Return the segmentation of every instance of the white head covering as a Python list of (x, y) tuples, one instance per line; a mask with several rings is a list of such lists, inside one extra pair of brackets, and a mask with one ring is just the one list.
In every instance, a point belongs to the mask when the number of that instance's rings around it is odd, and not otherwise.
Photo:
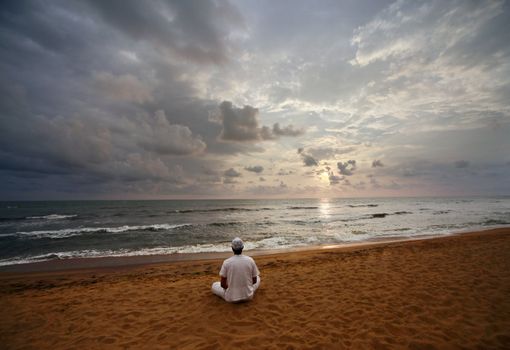
[(231, 245), (233, 250), (239, 250), (244, 248), (244, 244), (242, 240), (238, 237), (237, 237), (233, 239)]

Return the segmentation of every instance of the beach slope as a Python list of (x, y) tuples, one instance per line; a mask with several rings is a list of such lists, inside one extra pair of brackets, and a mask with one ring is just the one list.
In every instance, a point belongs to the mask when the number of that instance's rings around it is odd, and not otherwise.
[(354, 247), (317, 250), (255, 257), (262, 275), (262, 284), (253, 302), (233, 305), (226, 303), (210, 293), (210, 284), (217, 279), (222, 260), (192, 261), (97, 269), (30, 273), (0, 273), (0, 342), (5, 349), (132, 348), (148, 348), (211, 349), (240, 347), (244, 349), (373, 348), (439, 349), (444, 348), (510, 348), (510, 228), (423, 240), (373, 244)]

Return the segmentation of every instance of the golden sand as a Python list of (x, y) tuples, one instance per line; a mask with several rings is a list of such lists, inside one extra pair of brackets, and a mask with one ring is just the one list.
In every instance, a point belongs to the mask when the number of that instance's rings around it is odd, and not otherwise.
[(374, 244), (355, 247), (317, 250), (255, 257), (261, 273), (262, 283), (253, 301), (241, 304), (228, 304), (210, 292), (210, 284), (217, 279), (222, 260), (192, 261), (110, 268), (39, 273), (0, 273), (0, 347), (6, 349), (92, 349), (96, 348), (167, 349), (308, 349), (376, 348), (381, 349), (510, 348), (510, 228), (424, 240)]

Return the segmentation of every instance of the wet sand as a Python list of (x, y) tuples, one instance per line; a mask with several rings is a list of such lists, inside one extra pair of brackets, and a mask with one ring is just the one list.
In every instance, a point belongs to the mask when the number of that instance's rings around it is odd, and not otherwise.
[(59, 271), (27, 272), (0, 272), (0, 344), (5, 349), (146, 348), (212, 349), (237, 347), (242, 349), (371, 348), (433, 349), (454, 348), (510, 348), (510, 228), (422, 240), (372, 244), (330, 249), (321, 249), (254, 257), (261, 271), (262, 284), (253, 301), (242, 304), (228, 304), (210, 293), (210, 286), (217, 278), (222, 259), (212, 259), (150, 263), (139, 265), (99, 267)]

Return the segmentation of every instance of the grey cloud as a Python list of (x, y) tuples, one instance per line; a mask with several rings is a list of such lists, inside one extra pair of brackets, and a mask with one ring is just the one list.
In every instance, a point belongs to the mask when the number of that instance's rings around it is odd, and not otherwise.
[(155, 113), (154, 118), (148, 118), (141, 121), (141, 124), (136, 126), (139, 134), (144, 134), (144, 138), (139, 142), (142, 147), (163, 154), (186, 155), (203, 152), (206, 147), (205, 143), (199, 138), (192, 135), (191, 131), (188, 127), (181, 125), (175, 125), (169, 123), (164, 111), (160, 110)]
[(291, 125), (281, 128), (277, 122), (272, 129), (266, 126), (259, 127), (259, 122), (258, 117), (259, 109), (246, 105), (242, 108), (237, 108), (229, 101), (223, 101), (219, 107), (219, 113), (215, 116), (222, 126), (222, 131), (220, 138), (225, 141), (252, 142), (264, 140), (273, 140), (283, 136), (297, 136), (301, 135), (305, 132), (300, 129), (296, 129)]
[(351, 176), (356, 168), (356, 161), (354, 160), (349, 160), (346, 162), (338, 162), (337, 164), (340, 174), (347, 176)]
[(458, 160), (460, 161), (456, 161), (454, 164), (456, 168), (466, 168), (470, 166), (470, 162), (465, 160)]
[(286, 194), (289, 190), (289, 189), (285, 183), (281, 182), (277, 185), (273, 186), (265, 185), (261, 185), (250, 187), (247, 188), (247, 192), (254, 195), (259, 196), (272, 196)]
[(256, 166), (250, 166), (243, 168), (246, 170), (250, 172), (258, 173), (262, 173), (264, 169), (265, 168), (259, 165), (258, 165)]
[(95, 84), (100, 92), (115, 99), (140, 103), (153, 100), (151, 93), (151, 89), (136, 77), (130, 74), (126, 74), (117, 76), (107, 72), (96, 72), (94, 76)]
[(230, 168), (224, 172), (224, 176), (230, 178), (241, 177), (242, 175), (241, 173), (237, 171), (233, 168)]
[(260, 130), (258, 124), (257, 113), (258, 115), (258, 109), (248, 106), (244, 106), (243, 109), (234, 107), (230, 101), (223, 101), (220, 105), (220, 113), (219, 117), (222, 123), (223, 129), (221, 136), (221, 139), (229, 141), (255, 141), (260, 139)]
[(302, 159), (305, 166), (316, 166), (318, 165), (318, 161), (311, 156), (306, 154), (302, 154)]
[(125, 159), (121, 160), (115, 161), (110, 165), (113, 176), (124, 181), (156, 180), (171, 181), (175, 183), (184, 183), (183, 178), (183, 168), (177, 165), (170, 169), (161, 159), (152, 157), (144, 156), (138, 153), (134, 153), (128, 155)]
[[(206, 150), (219, 153), (227, 155), (247, 151), (260, 151), (260, 148), (216, 142), (220, 127), (207, 121), (207, 112), (218, 102), (196, 99), (193, 84), (181, 78), (188, 68), (182, 59), (177, 65), (169, 61), (167, 54), (154, 49), (153, 33), (146, 33), (132, 41), (135, 34), (112, 30), (111, 23), (96, 15), (89, 7), (110, 5), (95, 3), (89, 6), (76, 1), (44, 3), (25, 1), (21, 7), (2, 6), (0, 10), (0, 78), (4, 82), (0, 87), (0, 119), (2, 166), (0, 180), (10, 181), (23, 176), (32, 176), (39, 189), (33, 192), (35, 196), (45, 188), (78, 192), (87, 187), (92, 197), (96, 191), (131, 189), (143, 184), (160, 182), (181, 184), (181, 180), (188, 183), (201, 176), (200, 172), (191, 170), (199, 164), (207, 164)], [(235, 24), (234, 13), (227, 15), (229, 5), (221, 1), (213, 3), (195, 3), (196, 12), (209, 13), (199, 7), (222, 7), (220, 18), (232, 17), (232, 24), (216, 22), (219, 17), (209, 17), (207, 22), (226, 30)], [(183, 28), (180, 40), (182, 47), (200, 44), (198, 39), (186, 42), (187, 35), (182, 25), (175, 25)], [(162, 6), (159, 1), (145, 4), (140, 16), (151, 14), (154, 7)], [(128, 12), (139, 3), (122, 2), (121, 6)], [(148, 25), (133, 30), (154, 30)], [(214, 181), (214, 175), (209, 175), (206, 181)], [(176, 175), (179, 171), (188, 174), (180, 177)], [(189, 30), (201, 30), (199, 25)], [(223, 31), (218, 38), (225, 40)], [(216, 164), (222, 164), (223, 160), (215, 160)]]
[(299, 148), (297, 152), (300, 155), (305, 166), (309, 167), (310, 166), (318, 166), (319, 164), (318, 160), (317, 160), (313, 157), (305, 152), (304, 148)]
[(230, 177), (226, 177), (223, 179), (223, 183), (226, 184), (236, 184), (239, 182), (234, 178)]
[(308, 153), (313, 157), (316, 159), (330, 159), (334, 158), (339, 155), (346, 154), (352, 152), (357, 149), (354, 147), (351, 146), (347, 147), (340, 148), (330, 147), (312, 147), (307, 149), (307, 153)]
[(379, 167), (383, 167), (384, 165), (381, 160), (374, 160), (372, 163), (372, 167), (374, 168)]
[(277, 174), (279, 176), (286, 176), (290, 175), (294, 173), (292, 170), (280, 169)]
[(338, 184), (344, 179), (343, 177), (334, 175), (334, 173), (333, 172), (329, 172), (328, 178), (330, 183), (330, 185), (334, 185)]
[[(439, 184), (446, 188), (489, 189), (495, 194), (508, 183), (508, 169), (495, 168), (508, 158), (509, 43), (508, 37), (509, 7), (505, 2), (434, 2), (386, 1), (305, 5), (235, 2), (247, 16), (244, 20), (235, 7), (224, 1), (153, 1), (143, 4), (133, 1), (92, 2), (68, 1), (26, 1), (1, 3), (0, 10), (0, 180), (3, 193), (49, 194), (72, 197), (73, 191), (84, 197), (135, 193), (150, 196), (156, 188), (159, 194), (224, 195), (223, 170), (238, 164), (251, 164), (243, 155), (259, 152), (259, 156), (275, 157), (262, 141), (298, 136), (306, 125), (308, 146), (299, 159), (312, 167), (347, 153), (349, 148), (321, 147), (324, 136), (352, 146), (361, 157), (366, 157), (364, 143), (371, 142), (374, 151), (392, 155), (392, 164), (376, 170), (380, 187), (391, 186), (391, 178), (404, 177), (403, 184), (419, 180), (422, 186)], [(226, 129), (222, 120), (215, 122), (207, 118), (225, 98), (247, 101), (260, 108), (261, 116), (255, 112), (251, 126), (245, 109), (231, 106), (232, 113), (241, 115), (230, 126), (230, 141), (220, 137)], [(455, 171), (456, 160), (469, 159), (468, 171)], [(296, 147), (293, 139), (280, 140), (285, 149)], [(157, 119), (158, 111), (164, 111), (164, 119)], [(202, 165), (214, 169), (205, 174)]]
[(372, 175), (371, 175), (366, 176), (370, 179), (370, 183), (373, 189), (376, 189), (381, 188), (381, 185), (376, 178)]
[(195, 1), (154, 1), (146, 4), (135, 0), (112, 0), (110, 1), (88, 1), (90, 7), (96, 10), (103, 19), (112, 26), (133, 39), (147, 41), (159, 49), (165, 49), (181, 58), (188, 59), (198, 63), (208, 63), (221, 64), (228, 61), (229, 50), (224, 39), (225, 34), (230, 27), (243, 29), (244, 25), (244, 20), (237, 10), (226, 1), (209, 2)]
[(283, 128), (280, 127), (279, 123), (275, 123), (273, 126), (273, 134), (277, 136), (299, 136), (304, 134), (304, 130), (302, 129), (296, 129), (291, 125), (289, 125)]
[(13, 121), (6, 119), (0, 123), (0, 127), (4, 135), (0, 141), (0, 146), (3, 151), (20, 157), (35, 158), (57, 167), (68, 167), (81, 168), (89, 164), (98, 164), (110, 160), (112, 156), (112, 144), (110, 131), (95, 120), (90, 120), (87, 124), (78, 118), (67, 118), (61, 117), (49, 118), (42, 116), (30, 116), (23, 119)]
[(390, 58), (413, 58), (414, 54), (421, 51), (423, 47), (427, 46), (427, 53), (434, 56), (446, 51), (456, 44), (465, 40), (491, 19), (502, 13), (503, 2), (496, 1), (489, 4), (461, 2), (419, 4), (412, 2), (401, 1), (393, 4), (383, 11), (371, 22), (357, 29), (351, 43), (357, 46), (356, 58), (353, 62), (362, 66), (369, 64), (378, 60), (386, 60)]

